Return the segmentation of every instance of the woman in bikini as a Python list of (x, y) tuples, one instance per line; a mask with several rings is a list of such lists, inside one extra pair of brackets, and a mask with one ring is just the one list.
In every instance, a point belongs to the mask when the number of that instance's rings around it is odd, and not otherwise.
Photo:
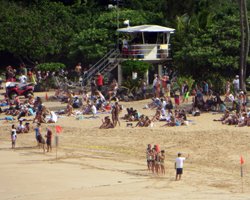
[(165, 160), (165, 151), (163, 150), (161, 150), (160, 159), (160, 170), (162, 175), (165, 175), (165, 166), (164, 162)]

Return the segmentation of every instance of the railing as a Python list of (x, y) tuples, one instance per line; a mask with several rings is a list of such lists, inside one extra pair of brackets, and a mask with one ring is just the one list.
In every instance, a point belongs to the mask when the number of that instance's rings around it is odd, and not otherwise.
[(169, 57), (170, 55), (170, 44), (140, 44), (136, 45), (130, 45), (128, 49), (122, 49), (122, 57), (125, 58), (130, 58), (145, 59), (149, 58), (156, 59), (164, 59)]
[(113, 64), (113, 62), (118, 62), (117, 59), (120, 55), (119, 49), (112, 49), (101, 59), (88, 70), (85, 77), (83, 77), (83, 82), (85, 82), (89, 80), (91, 78), (96, 74), (99, 72), (101, 73), (109, 66)]

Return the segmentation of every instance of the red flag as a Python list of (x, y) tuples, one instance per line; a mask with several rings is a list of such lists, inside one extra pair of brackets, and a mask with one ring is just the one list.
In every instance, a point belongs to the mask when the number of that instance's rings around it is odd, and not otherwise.
[(240, 164), (243, 165), (245, 161), (244, 160), (242, 156), (240, 158)]
[(56, 128), (56, 132), (59, 133), (61, 133), (62, 129), (62, 128), (63, 127), (59, 126), (54, 127)]
[(48, 94), (46, 92), (45, 98), (47, 102), (49, 98), (48, 99)]

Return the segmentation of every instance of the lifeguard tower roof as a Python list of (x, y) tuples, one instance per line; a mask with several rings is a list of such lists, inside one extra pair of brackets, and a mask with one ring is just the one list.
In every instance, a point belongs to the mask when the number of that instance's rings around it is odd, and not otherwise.
[(131, 27), (129, 26), (125, 28), (121, 28), (116, 31), (120, 32), (130, 33), (143, 32), (161, 32), (170, 33), (174, 33), (175, 29), (170, 28), (157, 25), (142, 25), (138, 26), (131, 26)]

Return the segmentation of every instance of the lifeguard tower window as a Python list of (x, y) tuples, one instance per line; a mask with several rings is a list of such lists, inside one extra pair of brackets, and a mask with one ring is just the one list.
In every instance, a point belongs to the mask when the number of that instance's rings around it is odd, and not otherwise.
[(151, 32), (146, 32), (144, 33), (145, 39), (145, 43), (148, 44), (156, 44), (157, 42), (157, 33)]

